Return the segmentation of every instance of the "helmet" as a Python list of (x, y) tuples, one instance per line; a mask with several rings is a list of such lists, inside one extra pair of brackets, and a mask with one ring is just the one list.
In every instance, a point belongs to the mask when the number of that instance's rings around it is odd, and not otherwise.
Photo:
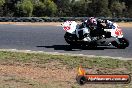
[(88, 20), (89, 24), (96, 25), (97, 25), (97, 22), (95, 18), (94, 17), (90, 17)]

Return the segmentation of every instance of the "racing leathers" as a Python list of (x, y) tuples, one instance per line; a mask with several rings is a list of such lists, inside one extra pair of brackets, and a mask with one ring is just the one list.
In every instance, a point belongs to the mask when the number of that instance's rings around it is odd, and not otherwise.
[[(82, 38), (82, 34), (81, 37), (79, 34), (80, 39), (84, 38), (84, 37), (88, 37), (91, 39), (89, 40), (93, 40), (89, 37), (92, 37), (90, 36), (90, 32), (95, 29), (96, 29), (97, 23), (96, 19), (94, 17), (90, 17), (90, 18), (84, 21), (78, 28), (80, 30), (80, 29), (84, 30), (82, 29), (87, 28), (88, 32), (85, 32), (85, 35), (84, 33)], [(80, 32), (81, 31), (79, 31), (79, 32)]]
[(111, 21), (107, 20), (105, 20), (106, 28), (111, 29), (116, 29), (114, 28), (119, 26)]

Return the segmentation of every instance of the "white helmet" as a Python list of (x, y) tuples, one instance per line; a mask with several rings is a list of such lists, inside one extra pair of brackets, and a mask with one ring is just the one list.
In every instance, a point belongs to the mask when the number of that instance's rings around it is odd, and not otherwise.
[(89, 20), (90, 24), (97, 25), (97, 22), (95, 18), (94, 17), (90, 17)]

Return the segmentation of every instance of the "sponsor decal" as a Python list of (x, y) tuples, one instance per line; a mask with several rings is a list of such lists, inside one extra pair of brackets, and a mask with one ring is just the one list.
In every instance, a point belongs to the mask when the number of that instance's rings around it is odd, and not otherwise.
[(114, 83), (118, 84), (116, 83), (126, 84), (130, 83), (131, 79), (130, 75), (128, 74), (86, 74), (86, 70), (84, 69), (80, 66), (78, 70), (78, 74), (76, 79), (79, 84), (82, 85), (86, 83), (99, 83), (103, 84), (106, 83), (108, 84), (111, 83), (109, 84)]
[(69, 26), (64, 26), (64, 30), (66, 31), (71, 29), (70, 28)]
[(123, 34), (121, 29), (117, 28), (115, 32), (116, 35), (119, 36)]

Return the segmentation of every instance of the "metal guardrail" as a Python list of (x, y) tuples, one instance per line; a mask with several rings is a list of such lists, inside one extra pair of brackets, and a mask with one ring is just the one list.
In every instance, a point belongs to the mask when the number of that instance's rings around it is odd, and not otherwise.
[[(0, 22), (63, 22), (67, 20), (82, 21), (86, 20), (88, 18), (86, 17), (0, 17)], [(132, 18), (110, 18), (98, 17), (98, 18), (110, 20), (114, 22), (132, 22)]]

